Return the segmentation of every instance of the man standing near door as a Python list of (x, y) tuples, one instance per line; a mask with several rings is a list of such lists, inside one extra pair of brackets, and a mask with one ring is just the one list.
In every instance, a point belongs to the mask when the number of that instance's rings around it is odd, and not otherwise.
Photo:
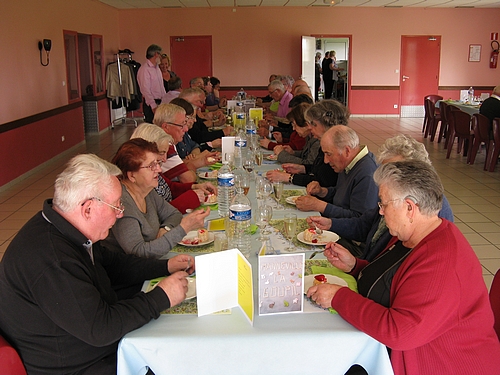
[(161, 59), (162, 48), (158, 45), (152, 44), (147, 48), (146, 57), (147, 61), (138, 69), (137, 80), (144, 99), (143, 104), (143, 111), (146, 123), (152, 123), (156, 108), (161, 102), (162, 98), (166, 93), (163, 83), (163, 77), (159, 66)]

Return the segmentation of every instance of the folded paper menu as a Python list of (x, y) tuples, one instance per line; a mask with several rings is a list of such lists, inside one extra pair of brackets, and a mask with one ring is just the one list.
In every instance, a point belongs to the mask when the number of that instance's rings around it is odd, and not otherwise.
[(235, 307), (239, 307), (242, 311), (249, 322), (253, 326), (254, 310), (252, 268), (249, 262), (238, 249), (233, 249), (220, 252), (196, 256), (197, 299), (198, 309), (198, 316), (208, 315), (218, 311)]
[(303, 312), (304, 292), (304, 253), (298, 254), (290, 254), (259, 256), (259, 315), (280, 314), (286, 313)]

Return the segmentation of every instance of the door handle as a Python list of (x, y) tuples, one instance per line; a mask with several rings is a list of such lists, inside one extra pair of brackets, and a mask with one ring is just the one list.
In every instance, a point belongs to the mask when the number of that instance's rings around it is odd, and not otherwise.
[(402, 78), (404, 83), (405, 80), (411, 78), (408, 76), (403, 75)]

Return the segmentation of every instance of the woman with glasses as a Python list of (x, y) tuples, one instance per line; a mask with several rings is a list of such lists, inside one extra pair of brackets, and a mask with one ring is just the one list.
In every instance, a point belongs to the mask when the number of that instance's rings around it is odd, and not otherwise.
[(122, 203), (125, 209), (122, 217), (117, 220), (106, 240), (108, 246), (121, 249), (126, 253), (134, 254), (141, 257), (154, 258), (159, 258), (168, 253), (189, 231), (202, 228), (204, 224), (204, 218), (209, 215), (211, 209), (203, 210), (198, 210), (184, 217), (180, 212), (168, 203), (154, 191), (158, 184), (158, 177), (161, 172), (161, 161), (158, 148), (155, 143), (147, 141), (141, 138), (135, 138), (124, 143), (117, 152), (112, 161), (122, 172)]
[(337, 284), (323, 284), (309, 288), (306, 295), (324, 308), (332, 307), (349, 323), (388, 347), (395, 375), (412, 374), (500, 374), (500, 344), (493, 328), (494, 319), (482, 273), (482, 268), (474, 251), (462, 233), (453, 223), (438, 217), (442, 204), (444, 190), (436, 171), (426, 162), (410, 160), (388, 163), (380, 166), (374, 174), (374, 179), (379, 187), (379, 209), (393, 237), (383, 252), (371, 262), (355, 258), (348, 250), (335, 243), (328, 243), (324, 254), (332, 265), (356, 277), (359, 294)]
[[(205, 202), (206, 195), (213, 194), (217, 194), (217, 188), (209, 182), (201, 183), (183, 183), (169, 179), (163, 172), (158, 177), (158, 187), (155, 189), (158, 194), (183, 214), (189, 209), (194, 209), (199, 207), (201, 203)], [(136, 128), (130, 139), (137, 138), (141, 138), (157, 144), (161, 161), (165, 163), (167, 153), (173, 140), (171, 136), (167, 134), (160, 128), (154, 124), (143, 123)]]
[[(310, 130), (304, 117), (304, 112), (311, 106), (308, 104), (302, 103), (291, 110), (286, 117), (290, 122), (292, 124), (293, 130), (288, 144), (276, 145), (273, 149), (274, 153), (277, 157), (278, 162), (283, 163), (312, 164), (316, 158), (320, 147), (320, 143), (318, 139), (312, 136)], [(294, 144), (295, 136), (305, 140), (305, 145), (299, 148)]]

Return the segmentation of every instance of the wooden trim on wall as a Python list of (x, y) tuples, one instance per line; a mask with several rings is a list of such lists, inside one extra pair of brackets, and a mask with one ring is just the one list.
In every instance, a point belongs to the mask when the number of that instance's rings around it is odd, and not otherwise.
[[(9, 131), (43, 120), (74, 109), (83, 106), (83, 101), (79, 100), (78, 102), (73, 103), (33, 115), (23, 118), (6, 123), (0, 125), (0, 134)], [(105, 94), (97, 96), (91, 98), (96, 101), (99, 101), (107, 98)]]
[(351, 90), (398, 90), (401, 88), (398, 86), (351, 86)]
[[(268, 88), (268, 86), (244, 86), (243, 88), (246, 90), (251, 91), (258, 91), (267, 90)], [(239, 90), (243, 87), (241, 86), (222, 86), (220, 90), (221, 91), (241, 91)]]
[[(441, 90), (445, 91), (449, 91), (458, 90), (456, 91), (464, 90), (468, 90), (469, 88), (470, 87), (460, 86), (439, 86), (438, 89)], [(493, 90), (495, 86), (473, 86), (474, 90), (487, 91), (493, 91)]]

